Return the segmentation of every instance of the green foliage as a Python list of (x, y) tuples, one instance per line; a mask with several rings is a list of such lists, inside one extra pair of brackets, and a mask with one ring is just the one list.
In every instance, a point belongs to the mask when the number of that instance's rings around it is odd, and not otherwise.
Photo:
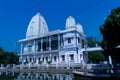
[(103, 37), (103, 39), (101, 43), (101, 47), (105, 50), (105, 54), (110, 55), (112, 56), (114, 60), (118, 61), (118, 59), (120, 56), (119, 54), (120, 50), (116, 48), (120, 45), (120, 7), (117, 8), (112, 10), (111, 11), (111, 12), (109, 16), (107, 18), (104, 23), (100, 28), (101, 33)]
[(22, 64), (22, 62), (18, 62), (18, 65)]
[(119, 44), (120, 46), (120, 37), (119, 39), (120, 35), (120, 7), (116, 9), (113, 9), (110, 14), (105, 21), (105, 22), (100, 28), (101, 34), (103, 35), (103, 39), (101, 45), (103, 49), (111, 50), (112, 49), (118, 46)]
[(3, 51), (2, 47), (1, 46), (0, 49), (0, 55)]
[(97, 43), (98, 46), (99, 44), (101, 43), (92, 37), (87, 37), (87, 43), (88, 47), (95, 47)]
[(40, 64), (41, 64), (44, 62), (42, 61), (37, 62)]
[(28, 62), (24, 62), (24, 65), (28, 64), (26, 63)]
[(12, 52), (7, 52), (3, 51), (3, 50), (0, 46), (0, 63), (3, 64), (7, 65), (8, 64), (18, 64), (19, 58), (19, 57)]
[(5, 72), (3, 72), (0, 76), (0, 80), (13, 80), (17, 78), (19, 74), (17, 73), (16, 72), (13, 76), (9, 71), (9, 74), (7, 76)]
[(51, 61), (47, 61), (48, 64), (51, 64), (53, 62)]
[(103, 52), (97, 51), (95, 52), (89, 52), (89, 53), (88, 57), (90, 62), (95, 63), (99, 63), (99, 61), (104, 61), (105, 60), (105, 56), (101, 53)]

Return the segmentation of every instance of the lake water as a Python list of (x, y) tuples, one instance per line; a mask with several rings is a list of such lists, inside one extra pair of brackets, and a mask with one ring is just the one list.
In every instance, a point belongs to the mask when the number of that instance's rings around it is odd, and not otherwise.
[[(66, 73), (68, 74), (59, 74), (55, 73), (57, 74), (53, 73), (33, 73), (35, 72), (29, 73), (21, 73), (7, 72), (4, 72), (0, 73), (0, 80), (107, 80), (107, 79), (93, 78), (86, 77), (82, 77), (78, 76), (80, 77), (77, 76), (77, 77), (72, 74)], [(108, 80), (110, 80), (109, 78)], [(115, 80), (114, 78), (113, 80)]]

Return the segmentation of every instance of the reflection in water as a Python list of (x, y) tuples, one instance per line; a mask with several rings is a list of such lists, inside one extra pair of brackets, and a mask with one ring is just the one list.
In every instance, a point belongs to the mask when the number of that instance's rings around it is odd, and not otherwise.
[(32, 73), (34, 72), (30, 73), (19, 73), (9, 72), (5, 72), (1, 73), (0, 71), (0, 80), (106, 80), (108, 79), (103, 79), (97, 78), (99, 79), (84, 77), (76, 77), (72, 75), (74, 74), (60, 74), (46, 73)]
[(43, 73), (20, 73), (8, 72), (4, 72), (0, 74), (0, 80), (74, 80), (73, 77), (73, 75), (71, 74), (57, 74)]
[(57, 74), (43, 73), (20, 73), (16, 80), (73, 80), (73, 78), (72, 74)]
[(4, 73), (0, 72), (0, 80), (13, 80), (18, 77), (19, 73), (9, 72), (2, 72)]

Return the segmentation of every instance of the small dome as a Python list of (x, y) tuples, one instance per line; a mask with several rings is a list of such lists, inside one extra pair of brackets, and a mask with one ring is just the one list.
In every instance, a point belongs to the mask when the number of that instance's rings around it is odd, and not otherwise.
[(81, 33), (83, 33), (83, 29), (81, 24), (78, 23), (76, 26), (78, 31)]
[(46, 22), (43, 16), (40, 15), (40, 13), (38, 13), (34, 16), (33, 16), (28, 26), (26, 34), (26, 38), (33, 37), (40, 36), (47, 33), (48, 31), (47, 23)]
[(69, 16), (66, 20), (66, 29), (73, 28), (75, 28), (76, 23), (74, 18), (71, 16)]

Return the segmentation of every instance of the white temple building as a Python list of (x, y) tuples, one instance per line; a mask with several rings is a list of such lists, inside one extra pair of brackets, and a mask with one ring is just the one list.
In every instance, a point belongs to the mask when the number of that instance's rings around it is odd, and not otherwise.
[(76, 23), (75, 19), (71, 16), (69, 16), (66, 20), (65, 30), (58, 30), (52, 31), (50, 32), (48, 28), (47, 24), (43, 16), (39, 13), (38, 13), (34, 16), (33, 16), (28, 26), (26, 33), (26, 38), (24, 39), (19, 40), (19, 42), (21, 45), (20, 59), (19, 57), (20, 62), (30, 64), (42, 64), (44, 65), (49, 64), (54, 65), (75, 64), (77, 63), (86, 64), (88, 60), (87, 61), (88, 57), (86, 50), (86, 40), (83, 29), (81, 24), (77, 23)]

